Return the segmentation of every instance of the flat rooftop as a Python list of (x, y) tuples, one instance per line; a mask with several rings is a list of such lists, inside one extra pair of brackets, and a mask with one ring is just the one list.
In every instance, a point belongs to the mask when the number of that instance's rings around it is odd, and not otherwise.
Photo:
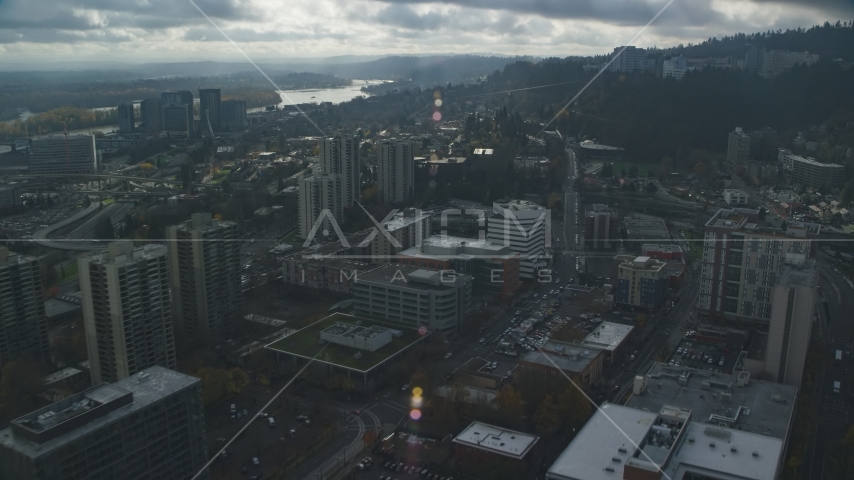
[(722, 208), (710, 218), (710, 219), (705, 226), (726, 227), (736, 229), (740, 228), (751, 219), (758, 219), (759, 210), (743, 208), (724, 209)]
[[(528, 352), (521, 357), (521, 360), (530, 363), (541, 365), (552, 368), (556, 365), (561, 369), (565, 371), (582, 373), (601, 352), (602, 350), (578, 348), (573, 349), (565, 347), (564, 354), (552, 353), (546, 353), (548, 358), (538, 351), (532, 351)], [(543, 350), (554, 351), (544, 345)]]
[[(369, 371), (385, 361), (390, 357), (411, 346), (427, 336), (420, 334), (417, 330), (397, 325), (387, 324), (364, 318), (340, 313), (336, 313), (265, 346), (267, 349), (303, 358), (310, 359), (316, 356), (315, 361), (329, 364), (361, 372)], [(368, 351), (333, 343), (321, 344), (320, 333), (337, 324), (353, 324), (368, 329), (375, 326), (400, 331), (401, 335), (375, 351)]]
[(709, 426), (697, 421), (690, 421), (686, 427), (684, 438), (675, 455), (664, 470), (674, 480), (683, 478), (689, 473), (708, 475), (712, 478), (724, 480), (776, 480), (778, 462), (783, 452), (784, 445), (781, 439), (732, 429)]
[(643, 244), (642, 248), (644, 252), (665, 252), (670, 253), (679, 252), (683, 251), (679, 245), (671, 244)]
[(582, 347), (590, 347), (613, 352), (627, 337), (634, 328), (633, 326), (609, 322), (606, 321), (601, 323), (595, 330), (588, 335), (580, 345)]
[(73, 312), (81, 310), (81, 306), (66, 302), (52, 297), (44, 302), (45, 312), (46, 318), (50, 320), (58, 317), (62, 317), (65, 315), (69, 315)]
[(594, 150), (615, 151), (624, 151), (625, 149), (621, 147), (610, 146), (596, 143), (588, 140), (580, 142), (580, 147), (586, 149)]
[(663, 220), (659, 219), (639, 219), (627, 218), (623, 220), (623, 226), (626, 230), (628, 239), (637, 240), (651, 239), (655, 240), (662, 239), (669, 239), (669, 235), (667, 227)]
[(448, 282), (444, 283), (440, 282), (441, 272), (418, 267), (396, 264), (388, 264), (374, 270), (360, 274), (357, 279), (357, 283), (371, 283), (410, 289), (419, 290), (445, 291), (455, 288), (453, 282)]
[(802, 265), (785, 265), (778, 281), (778, 285), (787, 286), (814, 287), (816, 284), (817, 274), (817, 267), (815, 259), (806, 259)]
[[(50, 405), (37, 410), (12, 421), (13, 427), (0, 431), (0, 444), (29, 457), (34, 458), (45, 455), (58, 448), (62, 448), (69, 442), (91, 433), (145, 408), (164, 397), (196, 384), (200, 379), (157, 366), (145, 370), (112, 384), (101, 384)], [(39, 442), (16, 433), (12, 429), (28, 431), (45, 439)], [(68, 422), (71, 418), (80, 417), (87, 414), (90, 420), (75, 428), (73, 422)], [(104, 413), (98, 416), (97, 407), (107, 406)], [(47, 431), (55, 428), (54, 432)]]
[[(721, 421), (712, 419), (713, 415), (736, 419), (730, 423), (732, 428), (761, 435), (768, 435), (775, 438), (786, 438), (797, 397), (797, 387), (752, 379), (743, 387), (736, 386), (737, 376), (682, 366), (678, 367), (656, 362), (647, 374), (647, 389), (643, 394), (631, 396), (625, 405), (629, 407), (656, 412), (666, 405), (670, 405), (691, 410), (694, 421), (716, 425)], [(721, 394), (728, 390), (732, 398), (724, 401)], [(679, 384), (679, 377), (687, 374), (687, 382)], [(707, 389), (703, 385), (705, 381), (711, 382)]]
[(502, 428), (479, 422), (474, 422), (453, 439), (453, 443), (515, 459), (522, 459), (536, 444), (540, 440), (537, 436)]
[(390, 220), (384, 224), (386, 229), (391, 232), (407, 227), (425, 219), (429, 219), (431, 215), (428, 213), (417, 210), (414, 214), (407, 216), (406, 212), (399, 212)]
[[(622, 468), (636, 450), (635, 445), (640, 444), (656, 420), (659, 410), (647, 411), (612, 404), (604, 403), (594, 413), (575, 438), (549, 469), (546, 478), (550, 480), (614, 480), (622, 478)], [(618, 470), (614, 472), (605, 471), (606, 466)], [(620, 458), (620, 464), (615, 463), (614, 458)], [(625, 454), (619, 449), (626, 449)]]
[(494, 258), (510, 258), (518, 254), (511, 251), (510, 247), (485, 239), (474, 239), (461, 237), (434, 235), (424, 240), (421, 247), (415, 247), (402, 251), (397, 255), (419, 258), (447, 259), (452, 258), (474, 258), (480, 256), (488, 256)]

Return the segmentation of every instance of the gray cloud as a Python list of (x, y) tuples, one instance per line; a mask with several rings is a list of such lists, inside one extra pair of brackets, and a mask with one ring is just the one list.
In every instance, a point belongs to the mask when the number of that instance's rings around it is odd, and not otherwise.
[[(116, 27), (160, 29), (207, 22), (187, 0), (70, 0), (59, 2), (52, 0), (8, 0), (0, 4), (0, 29), (39, 29), (92, 30), (108, 26)], [(260, 12), (256, 12), (246, 0), (194, 0), (205, 13), (214, 19), (233, 20), (261, 20)], [(101, 21), (90, 21), (95, 17), (100, 17)]]
[[(598, 20), (618, 25), (627, 25), (646, 24), (669, 0), (378, 0), (393, 5), (407, 5), (436, 3), (483, 10), (495, 10), (537, 15), (547, 18), (565, 20), (569, 19)], [(659, 20), (664, 23), (677, 19), (681, 22), (689, 22), (693, 24), (700, 24), (724, 19), (722, 15), (711, 7), (711, 0), (676, 0)]]

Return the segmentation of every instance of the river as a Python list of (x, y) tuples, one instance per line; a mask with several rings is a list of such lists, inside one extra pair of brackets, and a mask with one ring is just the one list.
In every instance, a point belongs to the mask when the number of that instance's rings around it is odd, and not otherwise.
[[(278, 106), (282, 108), (288, 105), (297, 104), (329, 102), (336, 104), (342, 103), (358, 97), (367, 97), (368, 95), (360, 90), (363, 86), (380, 84), (387, 82), (384, 80), (352, 80), (351, 85), (347, 87), (319, 89), (287, 90), (277, 90), (277, 92), (283, 100)], [(265, 111), (264, 107), (248, 109), (246, 113), (251, 113)]]
[[(283, 101), (278, 105), (281, 109), (288, 105), (297, 104), (329, 102), (337, 104), (351, 100), (358, 97), (367, 97), (368, 95), (359, 89), (364, 86), (382, 84), (386, 80), (352, 80), (351, 86), (337, 88), (290, 90), (277, 90)], [(118, 130), (118, 125), (108, 125), (74, 130), (70, 130), (68, 134), (87, 134), (97, 130), (106, 133)], [(19, 119), (24, 120), (34, 114), (27, 109), (22, 109)], [(264, 112), (265, 107), (247, 109), (247, 113)], [(89, 110), (96, 111), (103, 111), (116, 107), (97, 107)], [(62, 132), (54, 132), (50, 134), (37, 135), (36, 138)], [(10, 123), (15, 120), (7, 120), (6, 123)]]

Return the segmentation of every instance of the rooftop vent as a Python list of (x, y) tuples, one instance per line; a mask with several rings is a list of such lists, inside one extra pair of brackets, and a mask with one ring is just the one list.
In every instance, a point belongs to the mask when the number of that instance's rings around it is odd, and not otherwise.
[(605, 470), (609, 472), (615, 472), (615, 469), (613, 467), (607, 466), (609, 467), (605, 467)]
[(689, 437), (691, 438), (688, 438), (688, 442), (692, 444), (696, 441), (695, 440), (693, 437)]
[(715, 448), (716, 445), (715, 442), (711, 442), (710, 444), (710, 448)]
[(612, 457), (612, 461), (616, 463), (621, 463), (621, 459), (622, 458), (614, 456), (616, 457)]
[(618, 447), (618, 452), (623, 453), (628, 453), (627, 449), (624, 447), (620, 447), (619, 449)]
[(737, 448), (734, 446), (732, 446), (730, 450), (731, 450), (732, 453), (736, 453), (737, 452)]
[(752, 454), (752, 456), (757, 458), (759, 457), (759, 453), (756, 451), (755, 450)]

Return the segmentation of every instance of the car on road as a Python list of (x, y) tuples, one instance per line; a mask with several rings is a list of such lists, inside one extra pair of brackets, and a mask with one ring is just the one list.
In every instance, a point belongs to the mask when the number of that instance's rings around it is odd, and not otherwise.
[(257, 466), (260, 465), (260, 461), (259, 461), (258, 457), (252, 457), (252, 461), (253, 465)]
[(350, 413), (354, 415), (359, 416), (362, 414), (361, 410), (355, 409), (351, 410)]
[(401, 391), (407, 391), (409, 389), (409, 385), (407, 384), (406, 384), (402, 386)]
[(447, 359), (451, 357), (453, 353), (449, 352), (445, 354), (444, 358)]

